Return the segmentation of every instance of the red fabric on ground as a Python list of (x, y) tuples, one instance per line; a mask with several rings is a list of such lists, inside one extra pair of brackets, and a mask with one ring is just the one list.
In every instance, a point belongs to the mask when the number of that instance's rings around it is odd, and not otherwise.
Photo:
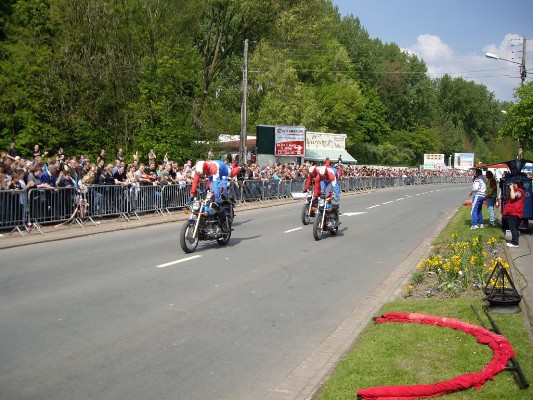
[(474, 387), (478, 389), (488, 380), (492, 380), (494, 375), (504, 370), (509, 360), (515, 353), (511, 345), (504, 336), (496, 334), (483, 327), (474, 325), (452, 318), (437, 317), (414, 313), (404, 313), (392, 312), (376, 319), (376, 323), (396, 322), (405, 323), (416, 323), (447, 327), (462, 331), (475, 337), (479, 343), (487, 345), (493, 350), (493, 358), (480, 372), (461, 375), (450, 380), (431, 384), (424, 384), (404, 386), (385, 386), (363, 389), (357, 392), (358, 398), (365, 400), (413, 400), (423, 398), (432, 398), (456, 391)]

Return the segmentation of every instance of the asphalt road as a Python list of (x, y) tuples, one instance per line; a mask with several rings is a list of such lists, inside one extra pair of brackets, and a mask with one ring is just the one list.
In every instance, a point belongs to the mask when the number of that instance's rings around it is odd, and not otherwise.
[(338, 235), (315, 242), (311, 226), (303, 226), (300, 221), (301, 203), (237, 213), (232, 239), (227, 247), (201, 241), (196, 253), (185, 255), (179, 247), (178, 236), (181, 223), (169, 224), (2, 250), (0, 254), (0, 399), (113, 399), (171, 399), (175, 400), (216, 399), (249, 400), (264, 399), (408, 256), (452, 210), (460, 206), (469, 192), (468, 185), (429, 185), (387, 189), (344, 197), (341, 204), (341, 227)]

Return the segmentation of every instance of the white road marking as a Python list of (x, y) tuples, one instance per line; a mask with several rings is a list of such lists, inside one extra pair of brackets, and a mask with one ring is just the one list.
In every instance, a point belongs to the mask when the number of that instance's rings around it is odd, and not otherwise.
[(388, 204), (393, 203), (393, 201), (390, 201), (382, 203), (384, 205)]
[(298, 228), (291, 229), (286, 231), (284, 231), (284, 233), (288, 233), (296, 231), (302, 229), (302, 227), (298, 227)]
[(406, 199), (404, 198), (399, 198), (394, 201), (400, 201)]
[(350, 212), (344, 213), (344, 212), (340, 214), (343, 216), (352, 216), (362, 214), (366, 214), (366, 212)]
[(163, 264), (157, 265), (156, 267), (158, 268), (162, 268), (166, 267), (180, 263), (192, 260), (201, 257), (201, 255), (193, 255), (195, 256), (188, 257), (183, 259), (177, 260)]
[(370, 209), (381, 206), (379, 205), (375, 205), (373, 206), (367, 207), (367, 209)]

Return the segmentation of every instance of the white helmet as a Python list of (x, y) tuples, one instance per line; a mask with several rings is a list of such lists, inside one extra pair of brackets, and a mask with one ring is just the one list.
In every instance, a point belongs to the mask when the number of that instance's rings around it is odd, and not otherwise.
[(309, 174), (313, 174), (315, 170), (316, 167), (315, 166), (311, 166), (309, 169)]
[(317, 167), (317, 173), (322, 176), (325, 176), (326, 174), (326, 167), (324, 166), (319, 166), (321, 167)]
[(201, 175), (205, 174), (204, 173), (204, 170), (203, 172), (205, 162), (203, 161), (198, 161), (195, 166), (195, 172)]

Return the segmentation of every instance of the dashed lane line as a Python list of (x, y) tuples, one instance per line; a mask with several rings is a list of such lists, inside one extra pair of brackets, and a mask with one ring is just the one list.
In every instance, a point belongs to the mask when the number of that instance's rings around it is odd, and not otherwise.
[(162, 264), (155, 266), (158, 268), (163, 268), (174, 265), (180, 263), (192, 260), (201, 257), (201, 255), (193, 255), (195, 256), (188, 257), (183, 259), (177, 260)]
[(289, 233), (303, 229), (301, 228), (303, 227), (300, 227), (296, 228), (284, 231), (284, 233)]

